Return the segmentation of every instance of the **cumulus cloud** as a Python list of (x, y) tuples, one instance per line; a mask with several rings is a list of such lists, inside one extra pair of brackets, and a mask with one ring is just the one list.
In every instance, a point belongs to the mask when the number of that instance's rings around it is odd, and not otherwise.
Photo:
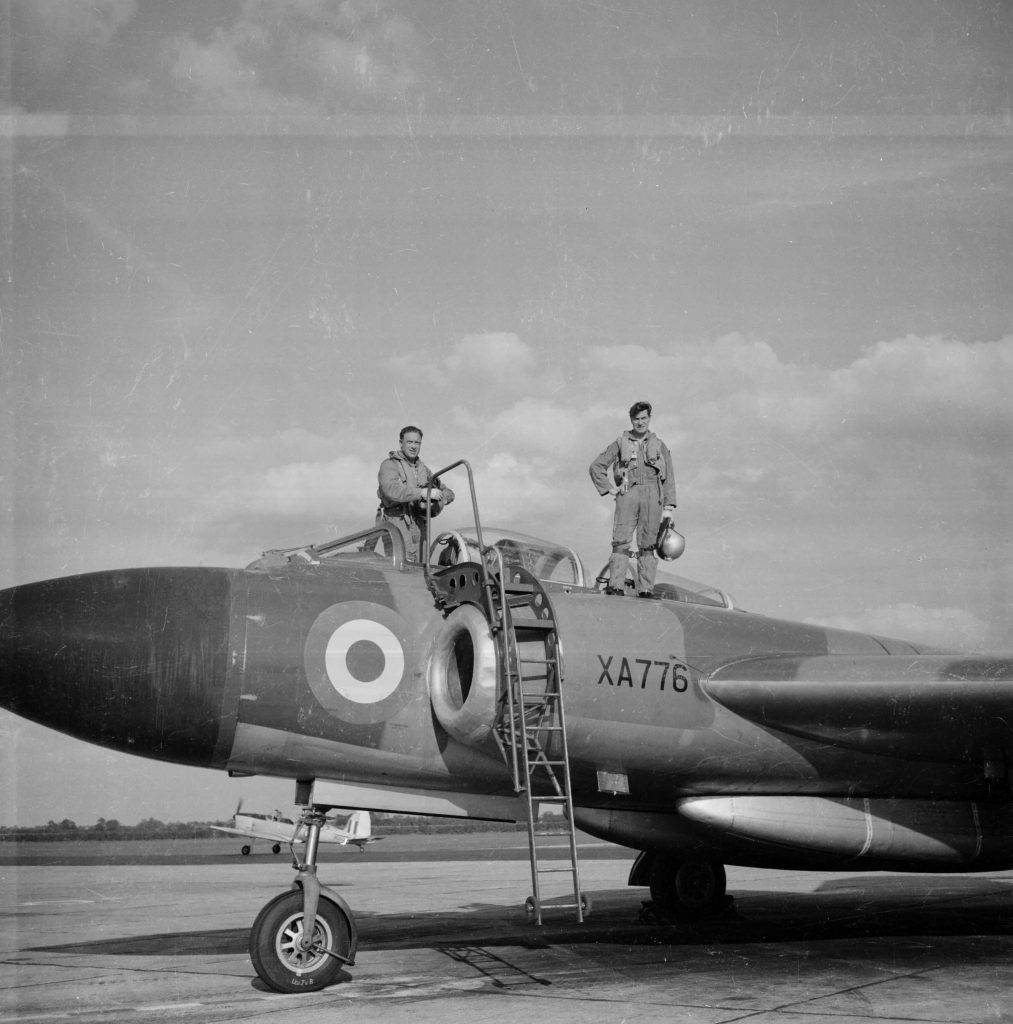
[(537, 384), (545, 368), (537, 350), (516, 348), (526, 367), (527, 391), (481, 388), (463, 398), (460, 373), (449, 373), (443, 384), (456, 434), (474, 458), (481, 502), (502, 526), (514, 521), (525, 532), (568, 539), (582, 550), (600, 553), (607, 543), (608, 511), (589, 483), (586, 465), (628, 422), (626, 410), (634, 399), (646, 398), (656, 405), (652, 425), (673, 449), (682, 522), (690, 545), (680, 570), (732, 590), (747, 608), (795, 617), (816, 607), (839, 613), (842, 597), (858, 591), (875, 611), (863, 616), (861, 629), (955, 644), (980, 646), (986, 619), (994, 564), (1000, 564), (1010, 536), (1006, 512), (1013, 497), (1006, 464), (1013, 437), (1013, 414), (1005, 397), (1013, 366), (1013, 337), (992, 342), (906, 337), (875, 344), (843, 368), (787, 363), (765, 339), (735, 334), (652, 346), (588, 347), (572, 370), (582, 387), (540, 394)]
[[(447, 399), (453, 435), (467, 440), (468, 451), (478, 459), (511, 458), (525, 489), (530, 486), (529, 469), (558, 488), (589, 498), (586, 464), (628, 424), (627, 405), (640, 397), (654, 402), (653, 428), (672, 446), (680, 492), (688, 513), (705, 514), (709, 530), (727, 531), (734, 522), (749, 528), (786, 516), (805, 530), (817, 530), (838, 519), (848, 531), (869, 520), (889, 529), (897, 548), (933, 548), (925, 533), (945, 529), (958, 518), (1009, 496), (1005, 468), (1013, 433), (1013, 413), (1005, 395), (1013, 368), (1013, 338), (975, 343), (937, 337), (897, 339), (872, 346), (849, 365), (838, 369), (782, 361), (767, 340), (740, 334), (675, 342), (653, 348), (635, 345), (588, 347), (572, 370), (581, 388), (543, 386), (553, 375), (537, 351), (513, 333), (464, 337), (440, 358), (411, 353), (392, 362), (394, 374), (418, 380)], [(541, 487), (529, 487), (528, 511), (537, 508)]]
[(179, 32), (165, 42), (163, 52), (174, 86), (188, 97), (195, 108), (209, 111), (329, 114), (339, 111), (374, 111), (415, 98), (415, 107), (422, 106), (424, 45), (409, 21), (385, 0), (362, 4), (346, 2), (339, 5), (303, 0), (263, 0), (242, 5), (235, 21), (217, 27), (206, 40)]
[[(689, 542), (678, 571), (730, 591), (747, 609), (960, 647), (1009, 646), (1001, 605), (1009, 546), (1011, 411), (1001, 395), (1010, 378), (1013, 338), (984, 342), (905, 337), (876, 344), (839, 369), (785, 362), (765, 339), (741, 335), (676, 341), (656, 346), (588, 347), (570, 368), (581, 387), (544, 388), (552, 374), (547, 355), (518, 335), (506, 332), (463, 336), (438, 359), (430, 355), (431, 377), (412, 354), (388, 362), (381, 379), (409, 404), (376, 411), (352, 445), (345, 430), (330, 435), (298, 429), (257, 437), (226, 429), (203, 440), (201, 454), (146, 482), (159, 503), (186, 484), (190, 521), (212, 551), (230, 537), (240, 563), (253, 545), (278, 546), (324, 539), (363, 528), (374, 520), (376, 471), (403, 422), (419, 422), (427, 434), (423, 456), (434, 469), (464, 456), (474, 468), (482, 522), (571, 543), (596, 569), (609, 551), (611, 503), (597, 496), (586, 471), (591, 459), (628, 424), (628, 404), (643, 397), (655, 403), (653, 426), (672, 448), (679, 497), (678, 526)], [(471, 523), (466, 476), (459, 470), (448, 482), (459, 494), (440, 525), (462, 527)]]
[(142, 23), (140, 0), (15, 0), (12, 25), (16, 39), (15, 102), (29, 110), (54, 109), (117, 113), (148, 108), (158, 112), (187, 110), (214, 113), (330, 114), (341, 111), (374, 112), (408, 105), (413, 112), (421, 111), (433, 72), (427, 60), (425, 39), (398, 6), (388, 0), (329, 2), (325, 0), (253, 0), (235, 5), (214, 4), (190, 18), (166, 5), (148, 4), (143, 13), (144, 32), (133, 32), (127, 45), (117, 46), (126, 28)]
[(309, 508), (319, 513), (329, 509), (331, 514), (350, 518), (371, 504), (370, 497), (376, 490), (376, 467), (353, 455), (343, 455), (326, 462), (297, 462), (267, 467), (252, 484), (250, 491), (246, 495), (246, 508), (254, 514), (294, 517), (304, 515)]
[(447, 358), (445, 367), (453, 373), (477, 374), (482, 380), (500, 380), (504, 374), (511, 376), (519, 375), (526, 377), (534, 371), (535, 359), (532, 349), (514, 333), (492, 332), (466, 335)]
[[(562, 113), (720, 114), (720, 127), (703, 137), (708, 146), (728, 136), (728, 125), (744, 116), (762, 124), (769, 115), (805, 115), (953, 113), (1003, 116), (1009, 108), (1009, 76), (1001, 41), (1009, 37), (1009, 16), (1003, 4), (980, 2), (968, 17), (955, 18), (945, 10), (927, 13), (916, 0), (891, 4), (891, 17), (856, 6), (845, 15), (836, 4), (832, 18), (816, 11), (800, 37), (764, 8), (715, 14), (709, 4), (681, 5), (677, 17), (660, 14), (653, 4), (625, 11), (585, 8), (579, 20), (551, 14), (543, 0), (512, 4), (510, 16), (489, 4), (412, 4), (390, 0), (251, 0), (207, 5), (128, 0), (15, 0), (16, 60), (32, 66), (19, 76), (32, 109), (79, 109), (81, 80), (132, 107), (155, 68), (142, 61), (132, 79), (125, 70), (130, 58), (105, 47), (142, 10), (135, 41), (178, 29), (177, 53), (202, 49), (201, 67), (233, 65), (237, 90), (212, 87), (212, 79), (191, 78), (184, 94), (202, 109), (280, 111), (311, 105), (316, 111), (405, 109), (420, 113), (429, 101), (467, 113), (523, 110)], [(825, 202), (843, 189), (829, 180), (823, 188), (801, 175), (793, 205)], [(734, 192), (728, 208), (757, 196), (753, 177)], [(149, 100), (158, 110), (174, 109), (172, 91), (153, 90)], [(88, 59), (104, 52), (125, 65), (118, 70)], [(862, 178), (881, 176), (883, 169), (872, 163)]]
[[(818, 489), (831, 487), (869, 500), (868, 484), (900, 479), (910, 483), (944, 458), (955, 466), (970, 458), (976, 467), (1003, 462), (1013, 439), (1013, 409), (1006, 397), (1013, 370), (1013, 336), (996, 342), (965, 343), (954, 339), (909, 337), (874, 345), (846, 368), (834, 369), (781, 362), (767, 341), (731, 334), (717, 339), (678, 343), (656, 352), (632, 346), (591, 351), (584, 362), (591, 377), (609, 381), (609, 391), (622, 396), (642, 395), (655, 403), (654, 428), (681, 449), (679, 461), (706, 498), (712, 485), (727, 499), (730, 485), (777, 502), (806, 500)], [(604, 424), (622, 415), (619, 409), (599, 402), (594, 419)], [(658, 384), (672, 381), (668, 395)]]
[(563, 397), (557, 402), (552, 396), (542, 397), (523, 395), (502, 410), (471, 408), (457, 408), (456, 423), (461, 435), (469, 437), (469, 443), (476, 453), (497, 452), (506, 449), (529, 461), (535, 459), (557, 466), (568, 464), (583, 452), (588, 442), (587, 421)]
[(301, 429), (289, 429), (269, 437), (253, 436), (241, 437), (226, 433), (207, 439), (202, 463), (211, 469), (201, 490), (205, 507), (211, 518), (229, 523), (246, 518), (252, 521), (287, 521), (299, 523), (344, 521), (359, 527), (375, 510), (376, 477), (379, 460), (387, 451), (379, 452), (375, 461), (368, 454), (348, 450), (333, 439)]
[[(453, 341), (442, 351), (431, 349), (409, 351), (392, 357), (388, 362), (392, 372), (423, 383), (428, 387), (438, 389), (465, 388), (470, 394), (481, 388), (487, 393), (495, 390), (495, 396), (488, 396), (497, 404), (520, 395), (546, 395), (559, 386), (558, 375), (544, 365), (531, 345), (512, 332), (487, 331), (467, 334)], [(483, 415), (490, 412), (488, 404), (482, 404)]]

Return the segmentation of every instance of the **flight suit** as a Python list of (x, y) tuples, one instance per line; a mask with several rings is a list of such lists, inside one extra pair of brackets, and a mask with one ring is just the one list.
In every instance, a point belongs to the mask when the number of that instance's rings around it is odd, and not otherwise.
[(406, 560), (417, 562), (421, 561), (422, 541), (426, 518), (422, 504), (429, 484), (443, 492), (442, 502), (430, 512), (433, 517), (454, 499), (454, 492), (440, 483), (421, 459), (412, 464), (401, 451), (392, 451), (379, 467), (377, 495), (380, 501), (377, 518), (397, 521), (403, 528), (406, 538)]
[(616, 497), (611, 556), (609, 587), (620, 591), (624, 589), (631, 543), (635, 538), (638, 550), (638, 593), (652, 593), (657, 569), (655, 546), (665, 506), (676, 506), (676, 491), (670, 450), (652, 431), (639, 440), (629, 431), (625, 431), (590, 464), (589, 473), (600, 495), (615, 493)]

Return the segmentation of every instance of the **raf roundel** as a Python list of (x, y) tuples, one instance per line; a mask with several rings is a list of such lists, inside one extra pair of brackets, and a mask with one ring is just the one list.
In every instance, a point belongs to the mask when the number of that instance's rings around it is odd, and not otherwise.
[(319, 615), (310, 629), (304, 648), (304, 662), (309, 684), (320, 703), (338, 718), (354, 724), (368, 724), (384, 721), (406, 704), (410, 695), (406, 680), (411, 649), (405, 621), (389, 608), (368, 602), (352, 601), (330, 606)]
[(376, 703), (395, 692), (403, 676), (405, 661), (402, 645), (396, 636), (389, 628), (371, 619), (355, 619), (344, 623), (332, 633), (326, 648), (325, 665), (328, 678), (338, 693), (357, 703), (364, 704)]

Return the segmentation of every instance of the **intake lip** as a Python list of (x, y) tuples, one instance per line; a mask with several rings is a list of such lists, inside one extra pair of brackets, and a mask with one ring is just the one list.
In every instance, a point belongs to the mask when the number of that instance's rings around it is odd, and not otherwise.
[(222, 767), (221, 750), (232, 741), (222, 733), (234, 730), (236, 716), (223, 710), (229, 641), (231, 570), (202, 568), (148, 568), (92, 573), (18, 586), (0, 592), (0, 704), (16, 714), (85, 741), (155, 759), (198, 766)]

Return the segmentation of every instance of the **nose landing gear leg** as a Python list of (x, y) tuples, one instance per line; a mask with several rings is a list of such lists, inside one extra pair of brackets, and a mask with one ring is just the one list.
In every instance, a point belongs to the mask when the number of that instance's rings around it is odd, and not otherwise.
[(353, 966), (357, 941), (357, 932), (350, 907), (336, 892), (320, 884), (317, 874), (317, 859), (320, 831), (325, 819), (323, 810), (311, 805), (304, 809), (302, 820), (306, 833), (305, 861), (296, 864), (297, 876), (292, 889), (275, 897), (259, 913), (251, 929), (249, 949), (252, 963), (259, 977), (273, 990), (288, 993), (319, 990), (334, 982), (344, 966)]

